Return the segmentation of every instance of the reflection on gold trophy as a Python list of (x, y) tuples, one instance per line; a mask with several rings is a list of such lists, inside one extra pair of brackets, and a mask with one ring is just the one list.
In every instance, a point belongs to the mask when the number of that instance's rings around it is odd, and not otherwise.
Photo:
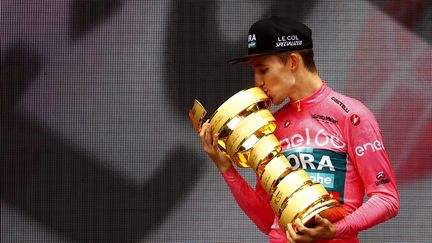
[[(210, 118), (213, 133), (219, 133), (219, 148), (223, 151), (240, 167), (253, 169), (260, 179), (262, 186), (271, 198), (269, 203), (278, 217), (281, 228), (286, 231), (288, 223), (292, 223), (298, 218), (307, 226), (314, 226), (314, 216), (319, 213), (323, 216), (334, 222), (344, 217), (344, 210), (336, 200), (332, 199), (330, 195), (320, 183), (313, 183), (304, 170), (293, 170), (289, 162), (281, 152), (281, 145), (273, 133), (276, 127), (275, 119), (268, 109), (270, 105), (270, 99), (260, 88), (256, 87), (245, 90), (242, 90), (230, 98), (219, 107)], [(207, 112), (199, 101), (195, 100), (189, 112), (190, 119), (194, 128), (199, 131)]]

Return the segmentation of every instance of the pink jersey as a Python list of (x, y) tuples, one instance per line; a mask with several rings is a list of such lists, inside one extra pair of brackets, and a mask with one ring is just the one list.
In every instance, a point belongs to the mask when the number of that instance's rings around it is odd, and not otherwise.
[[(322, 87), (312, 95), (299, 101), (289, 103), (274, 113), (277, 123), (275, 134), (281, 143), (283, 148), (282, 152), (287, 157), (294, 169), (299, 168), (305, 169), (313, 181), (321, 183), (336, 199), (338, 199), (350, 215), (335, 224), (336, 228), (336, 237), (330, 242), (358, 242), (358, 232), (394, 217), (398, 213), (399, 197), (392, 169), (385, 150), (378, 125), (372, 113), (359, 101), (342, 95), (334, 91), (324, 83)], [(269, 197), (257, 179), (256, 190), (252, 189), (236, 171), (232, 169), (223, 174), (237, 202), (246, 214), (250, 217), (260, 230), (268, 235), (271, 242), (286, 242), (285, 232), (280, 229), (278, 221), (269, 204)], [(368, 197), (367, 201), (363, 203), (365, 192)]]

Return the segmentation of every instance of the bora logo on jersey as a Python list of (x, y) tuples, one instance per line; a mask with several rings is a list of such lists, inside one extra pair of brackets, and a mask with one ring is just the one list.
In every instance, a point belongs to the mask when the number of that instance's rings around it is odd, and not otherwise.
[(347, 154), (328, 150), (309, 148), (297, 148), (282, 152), (287, 158), (294, 170), (301, 168), (307, 172), (312, 181), (323, 185), (328, 190), (337, 192), (341, 197), (340, 199), (343, 204), (344, 187), (346, 175), (347, 161)]

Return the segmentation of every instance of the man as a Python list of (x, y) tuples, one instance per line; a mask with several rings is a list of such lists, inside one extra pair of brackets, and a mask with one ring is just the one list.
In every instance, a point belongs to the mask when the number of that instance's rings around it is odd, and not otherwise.
[[(312, 179), (322, 184), (344, 207), (348, 215), (340, 221), (333, 223), (319, 215), (315, 215), (316, 227), (306, 228), (298, 219), (295, 223), (296, 232), (293, 225), (289, 224), (287, 232), (283, 232), (278, 225), (278, 220), (269, 204), (269, 197), (261, 186), (258, 178), (255, 190), (239, 175), (229, 159), (217, 146), (218, 134), (212, 136), (210, 123), (206, 122), (200, 130), (200, 137), (205, 151), (214, 162), (224, 178), (239, 205), (261, 231), (268, 235), (270, 242), (312, 242), (319, 241), (342, 242), (358, 242), (358, 232), (383, 222), (398, 215), (399, 197), (391, 166), (386, 153), (378, 125), (372, 113), (361, 102), (333, 91), (318, 75), (313, 58), (311, 31), (306, 25), (288, 18), (272, 17), (255, 22), (249, 30), (248, 41), (248, 55), (230, 61), (230, 63), (249, 63), (254, 71), (255, 85), (263, 89), (270, 98), (273, 104), (278, 105), (289, 99), (288, 103), (274, 113), (277, 125), (275, 134), (283, 146), (282, 152), (289, 160), (294, 169), (301, 167), (306, 170)], [(363, 204), (364, 193), (369, 197)]]

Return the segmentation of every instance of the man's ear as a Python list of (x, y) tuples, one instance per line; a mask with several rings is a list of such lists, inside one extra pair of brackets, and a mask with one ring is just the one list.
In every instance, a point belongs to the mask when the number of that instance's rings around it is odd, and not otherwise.
[(299, 67), (301, 65), (302, 59), (301, 61), (301, 56), (297, 53), (290, 53), (289, 56), (287, 63), (290, 67), (291, 71), (296, 71)]

